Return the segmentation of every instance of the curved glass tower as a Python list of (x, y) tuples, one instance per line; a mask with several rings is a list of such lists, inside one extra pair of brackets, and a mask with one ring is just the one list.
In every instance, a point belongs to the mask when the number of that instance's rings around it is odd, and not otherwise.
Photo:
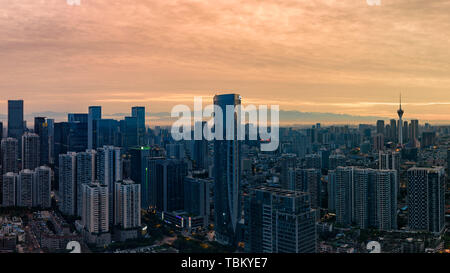
[[(233, 114), (234, 122), (227, 121), (226, 109), (228, 105), (236, 106), (241, 104), (241, 97), (237, 94), (225, 94), (214, 96), (214, 104), (218, 106), (222, 109), (223, 114), (222, 121), (219, 114), (215, 116), (215, 124), (223, 123), (223, 140), (214, 140), (214, 168), (215, 192), (214, 196), (215, 210), (215, 231), (216, 239), (219, 243), (232, 245), (236, 243), (237, 225), (241, 218), (240, 185), (241, 158), (240, 143), (237, 139), (237, 115)], [(226, 140), (226, 124), (234, 124), (234, 138), (231, 140)]]

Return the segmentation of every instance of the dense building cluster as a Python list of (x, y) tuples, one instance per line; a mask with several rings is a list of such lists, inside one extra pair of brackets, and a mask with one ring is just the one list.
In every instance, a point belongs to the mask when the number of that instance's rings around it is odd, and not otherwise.
[[(0, 202), (5, 209), (21, 207), (36, 211), (31, 217), (31, 233), (39, 235), (35, 243), (44, 249), (63, 249), (65, 241), (80, 239), (92, 246), (106, 246), (115, 241), (144, 240), (144, 214), (155, 214), (161, 221), (186, 234), (203, 234), (224, 245), (236, 247), (239, 252), (264, 253), (368, 252), (365, 245), (369, 240), (380, 241), (384, 252), (429, 252), (443, 250), (446, 229), (446, 186), (450, 161), (450, 126), (421, 125), (418, 120), (406, 121), (402, 107), (397, 111), (399, 118), (391, 120), (386, 126), (382, 119), (375, 124), (294, 126), (280, 128), (280, 143), (277, 150), (269, 152), (261, 151), (260, 144), (268, 139), (249, 140), (248, 135), (255, 124), (246, 124), (246, 140), (225, 138), (211, 141), (204, 139), (174, 141), (167, 127), (148, 127), (145, 107), (132, 107), (130, 115), (121, 120), (103, 118), (101, 106), (89, 106), (87, 113), (69, 113), (66, 122), (35, 116), (33, 128), (29, 128), (24, 120), (24, 101), (9, 101), (7, 130), (5, 134), (1, 123), (1, 159)], [(3, 225), (0, 236), (0, 250), (10, 248), (24, 237), (22, 223), (11, 224), (11, 218), (2, 218)], [(215, 95), (213, 103), (223, 109), (241, 104), (241, 97), (236, 94)], [(224, 124), (238, 124), (236, 117), (224, 115), (213, 117)], [(68, 229), (65, 221), (74, 222), (75, 230)], [(193, 125), (202, 128), (208, 124), (204, 120)]]

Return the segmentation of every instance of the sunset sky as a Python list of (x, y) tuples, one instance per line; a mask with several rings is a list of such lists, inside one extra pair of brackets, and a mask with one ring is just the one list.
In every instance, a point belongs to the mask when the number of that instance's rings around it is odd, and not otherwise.
[(265, 104), (278, 104), (283, 111), (315, 112), (393, 118), (396, 114), (400, 91), (404, 98), (405, 119), (416, 118), (437, 123), (450, 123), (450, 0), (381, 0), (381, 6), (369, 6), (365, 0), (98, 0), (81, 0), (81, 6), (70, 6), (63, 0), (0, 0), (0, 114), (7, 114), (7, 99), (24, 99), (26, 114), (51, 112), (55, 115), (68, 112), (86, 112), (89, 105), (102, 105), (104, 114), (115, 115), (129, 112), (132, 105), (144, 105), (150, 113), (168, 112), (178, 103), (192, 104), (194, 96), (203, 96), (204, 102), (210, 103), (215, 93), (235, 92), (242, 95), (244, 103)]

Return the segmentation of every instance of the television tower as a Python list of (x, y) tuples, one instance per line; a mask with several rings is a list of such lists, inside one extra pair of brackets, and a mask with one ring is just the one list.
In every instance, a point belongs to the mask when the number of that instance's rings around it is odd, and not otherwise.
[(403, 146), (403, 120), (402, 120), (404, 112), (402, 108), (402, 97), (400, 92), (400, 106), (397, 112), (399, 117), (399, 125), (398, 127), (399, 131), (398, 136), (399, 138), (399, 142), (400, 146)]

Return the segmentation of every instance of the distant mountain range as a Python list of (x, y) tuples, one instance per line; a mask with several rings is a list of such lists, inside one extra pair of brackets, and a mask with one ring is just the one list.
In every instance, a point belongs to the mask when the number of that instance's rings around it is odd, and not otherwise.
[[(280, 124), (291, 124), (293, 125), (298, 124), (325, 123), (373, 123), (377, 120), (387, 120), (390, 118), (375, 116), (364, 116), (345, 114), (314, 112), (288, 111), (280, 110)], [(25, 115), (25, 118), (29, 124), (33, 124), (34, 117), (41, 116), (55, 119), (57, 122), (67, 120), (67, 113), (47, 111), (48, 112), (38, 112)], [(153, 123), (170, 125), (176, 119), (171, 117), (171, 112), (161, 112), (151, 113), (151, 112), (147, 114), (147, 118), (150, 122), (155, 121)], [(114, 113), (112, 114), (104, 114), (103, 118), (120, 119), (125, 116), (129, 116), (131, 113)], [(6, 123), (7, 119), (7, 114), (0, 114), (0, 119)]]

